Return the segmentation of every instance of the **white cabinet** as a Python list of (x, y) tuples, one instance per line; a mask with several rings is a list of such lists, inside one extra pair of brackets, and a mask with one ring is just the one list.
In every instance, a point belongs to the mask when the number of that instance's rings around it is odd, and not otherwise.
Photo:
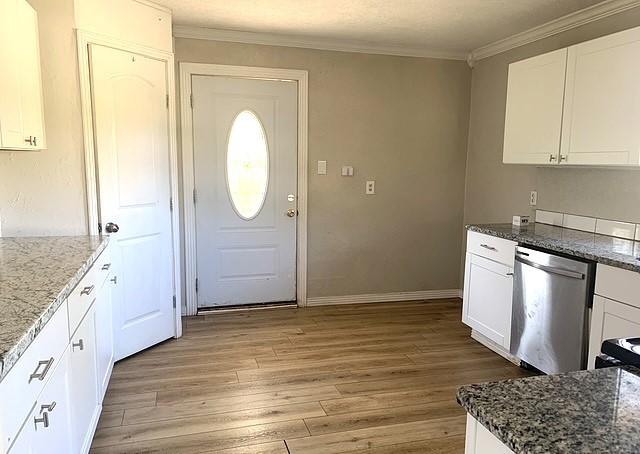
[(467, 253), (465, 271), (465, 279), (463, 313), (463, 322), (481, 334), (508, 351), (510, 346), (511, 314), (513, 281), (512, 274), (514, 269), (504, 265), (473, 254)]
[(35, 454), (48, 452), (57, 453), (68, 453), (73, 452), (71, 447), (68, 369), (68, 349), (60, 359), (54, 372), (26, 419), (9, 452), (11, 454), (26, 454), (31, 453)]
[(45, 148), (45, 140), (38, 32), (37, 14), (26, 0), (0, 0), (0, 59), (2, 66), (0, 73), (0, 149), (13, 150), (33, 150)]
[(66, 350), (58, 365), (54, 374), (40, 396), (34, 410), (33, 419), (27, 420), (27, 424), (33, 424), (35, 430), (34, 453), (59, 452), (72, 452), (71, 441), (70, 410), (69, 387), (68, 377), (69, 373), (68, 361), (69, 357), (69, 350)]
[(510, 347), (513, 277), (513, 268), (516, 244), (512, 241), (470, 231), (467, 237), (467, 254), (466, 254), (462, 321), (475, 331), (494, 343), (490, 348), (498, 347), (502, 352), (508, 352)]
[(561, 129), (567, 55), (567, 48), (556, 51), (511, 64), (509, 68), (505, 120), (503, 162), (519, 164), (545, 164), (557, 162), (559, 158)]
[(638, 27), (514, 63), (509, 66), (503, 156), (503, 163), (548, 165), (629, 166), (640, 166), (640, 130), (637, 126), (640, 121), (640, 63), (637, 57), (640, 52), (640, 27)]
[(567, 164), (582, 165), (640, 165), (640, 86), (638, 82), (640, 78), (640, 28), (635, 28), (570, 47), (568, 53), (567, 76), (563, 127), (562, 152)]
[(465, 442), (465, 454), (513, 454), (513, 451), (510, 449), (474, 418), (471, 415), (467, 414), (467, 418)]
[(111, 374), (114, 356), (114, 348), (112, 304), (112, 287), (118, 279), (110, 276), (109, 279), (103, 286), (97, 294), (95, 303), (96, 311), (96, 351), (97, 373), (98, 399), (102, 400), (106, 391)]
[(96, 345), (96, 315), (95, 306), (92, 306), (83, 319), (70, 342), (70, 384), (71, 418), (72, 440), (73, 452), (84, 453), (88, 451), (99, 414), (99, 405), (97, 391)]
[(596, 295), (594, 299), (591, 322), (588, 369), (595, 367), (595, 358), (600, 352), (601, 346), (603, 341), (609, 339), (625, 337), (640, 337), (640, 308), (612, 300)]
[(601, 351), (602, 342), (608, 339), (626, 337), (640, 337), (640, 273), (630, 271), (605, 265), (598, 264), (596, 270), (595, 296), (591, 313), (591, 321), (589, 339), (589, 345), (588, 368), (593, 368), (595, 364), (595, 358)]

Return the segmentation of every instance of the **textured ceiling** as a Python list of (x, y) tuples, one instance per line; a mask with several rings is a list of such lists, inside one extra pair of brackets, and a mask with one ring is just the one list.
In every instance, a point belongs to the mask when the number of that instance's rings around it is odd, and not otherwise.
[(189, 25), (231, 30), (282, 34), (314, 39), (318, 38), (381, 45), (406, 46), (455, 52), (468, 51), (523, 31), (562, 16), (601, 2), (601, 0), (155, 0), (160, 4), (173, 9), (174, 24)]

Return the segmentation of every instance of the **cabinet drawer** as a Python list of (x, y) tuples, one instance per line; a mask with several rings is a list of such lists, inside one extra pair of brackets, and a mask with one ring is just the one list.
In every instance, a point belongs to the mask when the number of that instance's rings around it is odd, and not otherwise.
[(499, 262), (513, 268), (515, 254), (516, 242), (472, 231), (467, 231), (467, 252)]
[(634, 306), (640, 308), (640, 273), (605, 265), (598, 264), (596, 271), (595, 293), (602, 296), (629, 304)]
[(80, 322), (91, 306), (104, 282), (109, 274), (109, 270), (111, 266), (109, 253), (106, 249), (94, 263), (71, 293), (68, 299), (69, 323), (69, 337), (73, 336)]
[(68, 343), (67, 309), (65, 301), (60, 307), (0, 384), (0, 431), (3, 435), (0, 446), (8, 447), (19, 430), (21, 425), (58, 363), (63, 354)]

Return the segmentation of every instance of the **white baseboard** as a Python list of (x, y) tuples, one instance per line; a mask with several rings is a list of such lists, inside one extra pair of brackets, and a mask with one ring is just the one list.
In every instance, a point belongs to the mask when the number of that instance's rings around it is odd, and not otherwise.
[(506, 351), (500, 346), (494, 342), (483, 335), (472, 329), (471, 336), (472, 338), (491, 350), (518, 366), (520, 365), (520, 360)]
[(447, 290), (432, 290), (422, 291), (400, 292), (376, 294), (367, 294), (321, 297), (312, 297), (307, 299), (307, 306), (317, 306), (330, 305), (392, 302), (439, 299), (446, 298), (458, 298), (462, 296), (462, 291), (458, 289), (449, 289)]

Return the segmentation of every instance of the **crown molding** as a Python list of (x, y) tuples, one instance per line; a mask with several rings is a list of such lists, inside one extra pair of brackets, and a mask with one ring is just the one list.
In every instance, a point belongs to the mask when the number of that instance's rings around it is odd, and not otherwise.
[(468, 56), (467, 60), (471, 67), (474, 62), (495, 55), (526, 44), (537, 41), (603, 18), (640, 6), (640, 0), (605, 0), (605, 1), (584, 9), (574, 12), (512, 36), (478, 48), (472, 51)]
[(183, 38), (252, 44), (303, 48), (347, 52), (401, 56), (459, 60), (467, 60), (468, 52), (451, 50), (434, 49), (419, 47), (411, 47), (396, 45), (383, 45), (354, 41), (344, 41), (289, 35), (238, 31), (180, 25), (173, 25), (173, 35), (177, 38)]

